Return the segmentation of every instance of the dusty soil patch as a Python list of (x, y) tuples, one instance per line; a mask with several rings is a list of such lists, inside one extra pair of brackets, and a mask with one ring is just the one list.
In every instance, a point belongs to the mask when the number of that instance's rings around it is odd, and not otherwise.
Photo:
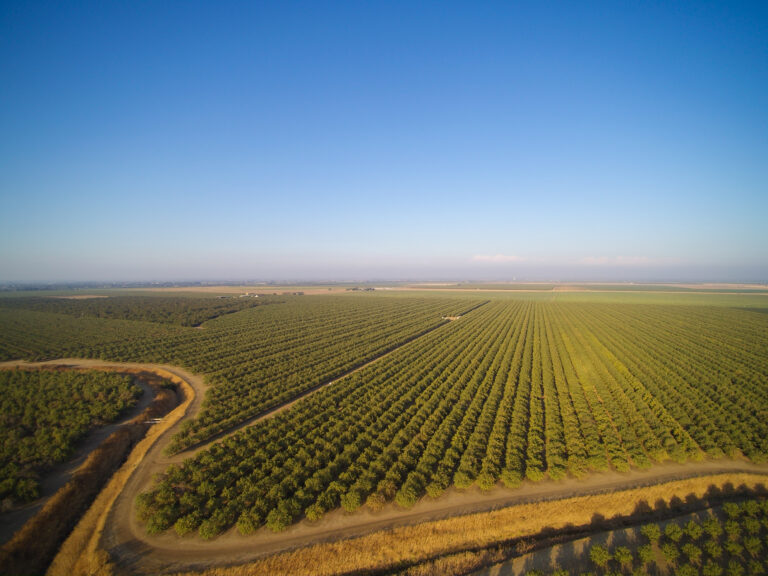
[(110, 297), (106, 295), (72, 295), (70, 296), (53, 296), (53, 298), (62, 299), (75, 300), (95, 299), (106, 298)]

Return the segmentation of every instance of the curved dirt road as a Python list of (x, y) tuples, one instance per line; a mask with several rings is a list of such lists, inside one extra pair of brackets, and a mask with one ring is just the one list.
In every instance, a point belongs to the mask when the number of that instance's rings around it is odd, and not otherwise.
[[(131, 542), (113, 540), (108, 548), (131, 573), (150, 573), (197, 568), (219, 564), (235, 564), (244, 563), (270, 554), (317, 543), (355, 537), (382, 530), (455, 516), (488, 511), (512, 505), (623, 490), (688, 478), (725, 473), (749, 472), (768, 475), (768, 465), (758, 465), (743, 461), (723, 460), (684, 464), (668, 463), (643, 471), (595, 473), (582, 480), (543, 481), (536, 484), (525, 481), (520, 488), (514, 490), (498, 487), (485, 493), (474, 487), (467, 490), (450, 489), (438, 499), (423, 498), (412, 509), (404, 510), (391, 503), (375, 514), (365, 508), (349, 515), (340, 509), (327, 514), (319, 521), (314, 523), (304, 520), (281, 533), (272, 533), (265, 529), (252, 536), (241, 536), (234, 528), (212, 541), (204, 541), (196, 536), (179, 538), (172, 531), (157, 537), (148, 537), (134, 521), (130, 522), (135, 540)], [(124, 508), (122, 513), (132, 513)]]
[[(746, 461), (724, 460), (684, 463), (668, 463), (657, 465), (647, 470), (633, 470), (627, 473), (612, 472), (594, 473), (581, 480), (569, 478), (561, 481), (524, 482), (520, 488), (511, 491), (500, 486), (485, 493), (474, 487), (467, 490), (450, 489), (438, 499), (423, 498), (412, 509), (404, 510), (391, 503), (375, 514), (365, 508), (352, 514), (337, 510), (324, 516), (320, 521), (313, 523), (303, 520), (282, 533), (272, 533), (263, 528), (253, 536), (241, 536), (234, 528), (213, 541), (204, 541), (196, 536), (180, 538), (171, 532), (158, 536), (148, 536), (136, 518), (133, 503), (139, 493), (150, 488), (154, 475), (163, 471), (169, 462), (189, 457), (190, 451), (167, 459), (162, 451), (183, 422), (195, 416), (200, 409), (205, 388), (202, 378), (178, 367), (152, 364), (106, 362), (99, 360), (62, 359), (39, 363), (14, 363), (21, 365), (66, 365), (74, 368), (137, 369), (152, 371), (163, 370), (185, 380), (194, 389), (194, 396), (183, 417), (161, 435), (132, 474), (111, 509), (101, 543), (104, 549), (108, 550), (117, 564), (131, 573), (150, 573), (197, 568), (219, 564), (243, 563), (273, 553), (325, 541), (344, 539), (394, 527), (495, 509), (516, 504), (621, 490), (686, 478), (724, 473), (749, 472), (768, 475), (768, 464), (754, 464)], [(279, 408), (261, 415), (260, 420), (278, 413)], [(212, 441), (195, 449), (195, 453), (210, 445)]]

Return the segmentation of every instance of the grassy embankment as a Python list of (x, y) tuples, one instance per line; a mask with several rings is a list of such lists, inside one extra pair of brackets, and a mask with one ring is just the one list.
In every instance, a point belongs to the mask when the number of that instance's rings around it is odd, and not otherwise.
[[(147, 429), (147, 421), (167, 414), (177, 403), (176, 393), (170, 390), (159, 389), (153, 402), (141, 414), (112, 434), (90, 455), (65, 486), (61, 488), (29, 522), (0, 550), (0, 562), (3, 574), (37, 574), (45, 571), (65, 538), (70, 534), (56, 557), (59, 565), (66, 565), (70, 559), (76, 560), (98, 534), (112, 502), (119, 492), (125, 479), (157, 437), (181, 417), (192, 396), (188, 384), (176, 376), (163, 370), (154, 370), (154, 375), (177, 385), (186, 398), (163, 422)], [(103, 370), (138, 374), (147, 372), (142, 370), (102, 368)], [(127, 462), (119, 466), (134, 445)]]

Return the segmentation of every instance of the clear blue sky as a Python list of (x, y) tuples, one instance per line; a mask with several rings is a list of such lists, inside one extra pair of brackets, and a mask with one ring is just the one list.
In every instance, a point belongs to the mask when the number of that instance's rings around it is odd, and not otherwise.
[(0, 282), (78, 280), (284, 279), (563, 279), (768, 281), (768, 3), (708, 2), (342, 2), (0, 2)]

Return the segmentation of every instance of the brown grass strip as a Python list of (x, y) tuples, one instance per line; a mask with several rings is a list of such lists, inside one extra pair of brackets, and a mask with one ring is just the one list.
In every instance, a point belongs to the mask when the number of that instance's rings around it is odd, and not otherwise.
[(44, 572), (62, 542), (70, 532), (104, 485), (119, 466), (132, 447), (146, 432), (147, 420), (170, 410), (176, 403), (175, 394), (168, 391), (160, 391), (144, 411), (111, 434), (89, 454), (84, 463), (73, 473), (68, 482), (57, 491), (44, 505), (0, 550), (0, 565), (3, 574), (39, 574)]
[(114, 474), (62, 545), (46, 573), (52, 576), (71, 576), (77, 574), (110, 574), (112, 570), (108, 554), (98, 547), (107, 517), (116, 499), (120, 494), (129, 478), (156, 440), (182, 418), (195, 395), (194, 390), (183, 378), (163, 369), (142, 369), (143, 372), (150, 372), (177, 385), (184, 396), (184, 400), (159, 423), (152, 426), (144, 437), (134, 448), (118, 471)]

